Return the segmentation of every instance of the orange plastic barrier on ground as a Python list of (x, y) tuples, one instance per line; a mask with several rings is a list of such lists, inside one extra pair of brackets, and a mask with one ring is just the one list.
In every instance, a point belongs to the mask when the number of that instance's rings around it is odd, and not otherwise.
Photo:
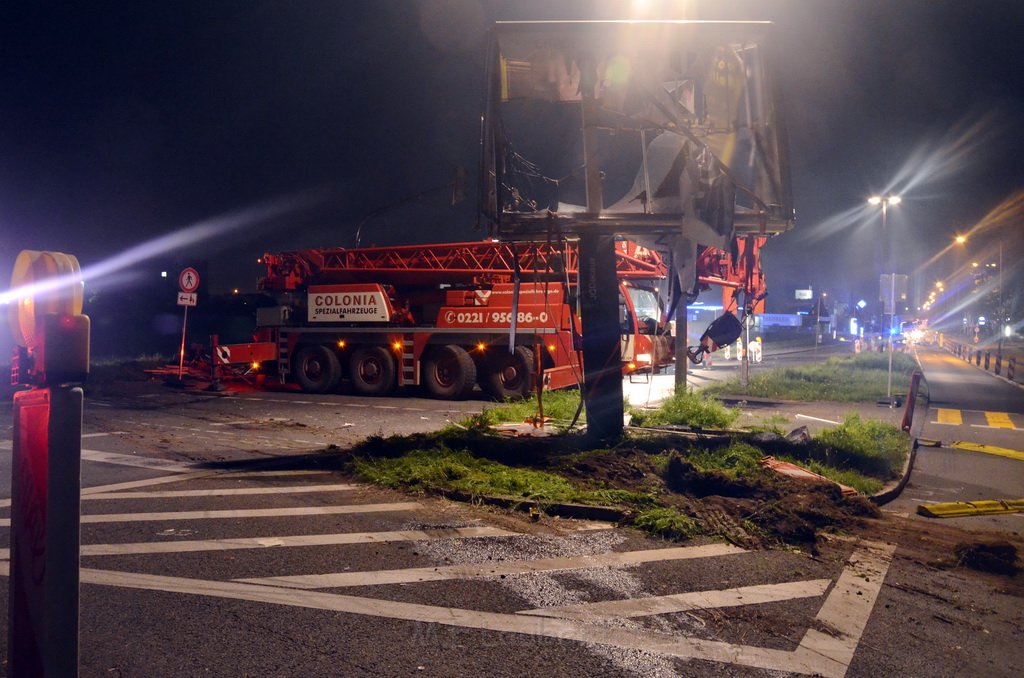
[(857, 490), (853, 488), (831, 480), (814, 472), (791, 463), (778, 460), (771, 456), (767, 456), (761, 459), (762, 467), (770, 469), (782, 474), (797, 478), (822, 481), (838, 485), (841, 490), (842, 494), (846, 496), (860, 494)]

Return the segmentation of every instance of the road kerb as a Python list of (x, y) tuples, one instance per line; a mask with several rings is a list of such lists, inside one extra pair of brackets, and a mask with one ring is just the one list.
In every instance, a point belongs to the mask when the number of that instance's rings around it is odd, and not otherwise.
[(935, 518), (947, 518), (1024, 512), (1024, 499), (1016, 500), (981, 500), (973, 502), (951, 502), (919, 505), (916, 512), (920, 515)]

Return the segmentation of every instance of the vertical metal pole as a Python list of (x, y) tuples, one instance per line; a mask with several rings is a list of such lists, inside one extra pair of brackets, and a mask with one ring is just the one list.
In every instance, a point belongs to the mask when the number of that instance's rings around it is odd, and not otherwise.
[(888, 338), (887, 342), (888, 360), (887, 391), (887, 398), (892, 404), (892, 354), (893, 350), (892, 333), (892, 327), (895, 321), (895, 273), (892, 271), (894, 267), (892, 264), (892, 247), (891, 238), (887, 230), (887, 210), (888, 198), (883, 198), (882, 205), (882, 211), (883, 233), (886, 239), (888, 252), (887, 259), (889, 264), (890, 274), (890, 296), (889, 300), (890, 322), (886, 329)]
[(1000, 238), (999, 245), (999, 295), (998, 299), (999, 309), (999, 317), (998, 330), (999, 334), (997, 346), (997, 361), (1000, 361), (1002, 357), (1003, 337), (1005, 333), (1005, 321), (1006, 313), (1003, 306), (1003, 244)]
[(742, 351), (742, 358), (740, 368), (740, 381), (741, 387), (745, 390), (749, 385), (749, 356), (750, 352), (749, 323), (745, 317), (743, 322), (744, 334), (744, 339)]
[(14, 429), (12, 473), (11, 535), (8, 646), (8, 673), (15, 677), (73, 677), (78, 675), (81, 435), (83, 393), (81, 388), (62, 386), (19, 392), (14, 395)]
[(682, 393), (686, 392), (688, 371), (688, 360), (686, 355), (688, 334), (688, 314), (685, 299), (681, 299), (676, 305), (675, 316), (675, 335), (674, 339), (675, 347), (675, 393)]
[[(580, 236), (579, 253), (579, 276), (584, 374), (583, 398), (586, 406), (588, 438), (597, 443), (620, 440), (623, 432), (623, 397), (618, 300), (619, 296), (614, 236), (586, 233)], [(600, 167), (597, 157), (597, 120), (598, 106), (591, 87), (582, 87), (581, 114), (586, 186), (587, 214), (597, 217), (603, 208), (603, 198)]]
[(819, 340), (820, 324), (820, 318), (821, 296), (819, 291), (817, 302), (815, 329), (814, 355), (815, 361), (817, 360)]
[(623, 394), (619, 319), (618, 314), (618, 282), (615, 267), (614, 237), (609, 235), (583, 234), (580, 239), (579, 279), (581, 310), (584, 379), (583, 396), (586, 407), (588, 438), (596, 442), (616, 441), (623, 436)]
[(188, 306), (184, 306), (183, 326), (182, 335), (179, 358), (178, 381), (182, 379), (185, 350), (186, 334)]
[(586, 210), (588, 214), (598, 215), (603, 207), (603, 191), (600, 165), (597, 158), (597, 138), (598, 130), (596, 122), (599, 108), (592, 94), (584, 93), (581, 99), (581, 107), (586, 197)]

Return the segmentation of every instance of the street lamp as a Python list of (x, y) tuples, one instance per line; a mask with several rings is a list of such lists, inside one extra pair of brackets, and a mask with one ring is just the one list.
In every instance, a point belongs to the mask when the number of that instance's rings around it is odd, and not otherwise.
[(820, 322), (821, 314), (821, 308), (822, 298), (827, 296), (827, 292), (823, 292), (818, 295), (817, 304), (816, 320), (814, 329), (815, 333), (815, 343), (814, 347), (815, 355), (815, 359), (817, 356), (817, 351), (821, 336), (820, 334), (821, 330)]
[[(895, 321), (895, 273), (890, 270), (890, 293), (889, 298), (890, 320), (888, 328), (888, 344), (887, 348), (889, 356), (888, 360), (887, 399), (889, 403), (893, 405), (892, 392), (892, 354), (893, 350), (892, 327)], [(881, 196), (875, 196), (869, 197), (868, 202), (872, 206), (882, 205), (882, 227), (888, 246), (887, 262), (892, 270), (891, 260), (892, 256), (891, 239), (888, 234), (887, 227), (887, 206), (901, 203), (901, 197), (897, 195)]]

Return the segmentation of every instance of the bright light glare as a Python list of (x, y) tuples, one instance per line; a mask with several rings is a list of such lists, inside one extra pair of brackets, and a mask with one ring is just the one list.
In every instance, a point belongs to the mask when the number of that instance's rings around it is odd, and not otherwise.
[[(297, 212), (332, 199), (333, 192), (323, 189), (315, 189), (281, 197), (206, 220), (137, 245), (81, 270), (81, 279), (87, 283), (100, 279), (144, 261), (186, 247), (193, 247), (207, 241), (244, 229), (250, 229), (260, 223)], [(20, 299), (29, 298), (73, 284), (75, 280), (68, 277), (55, 277), (0, 293), (0, 304), (6, 304)]]
[(881, 204), (882, 200), (883, 199), (879, 196), (872, 196), (868, 198), (868, 203), (872, 205), (877, 205)]
[(889, 196), (887, 200), (888, 204), (895, 205), (901, 203), (902, 199), (899, 195), (892, 195), (894, 196)]
[(908, 156), (887, 189), (905, 192), (923, 187), (963, 173), (965, 169), (981, 155), (978, 151), (979, 147), (987, 143), (992, 136), (1001, 132), (996, 115), (992, 114), (982, 117), (972, 117), (969, 125), (960, 124), (937, 142), (931, 141), (923, 143)]

